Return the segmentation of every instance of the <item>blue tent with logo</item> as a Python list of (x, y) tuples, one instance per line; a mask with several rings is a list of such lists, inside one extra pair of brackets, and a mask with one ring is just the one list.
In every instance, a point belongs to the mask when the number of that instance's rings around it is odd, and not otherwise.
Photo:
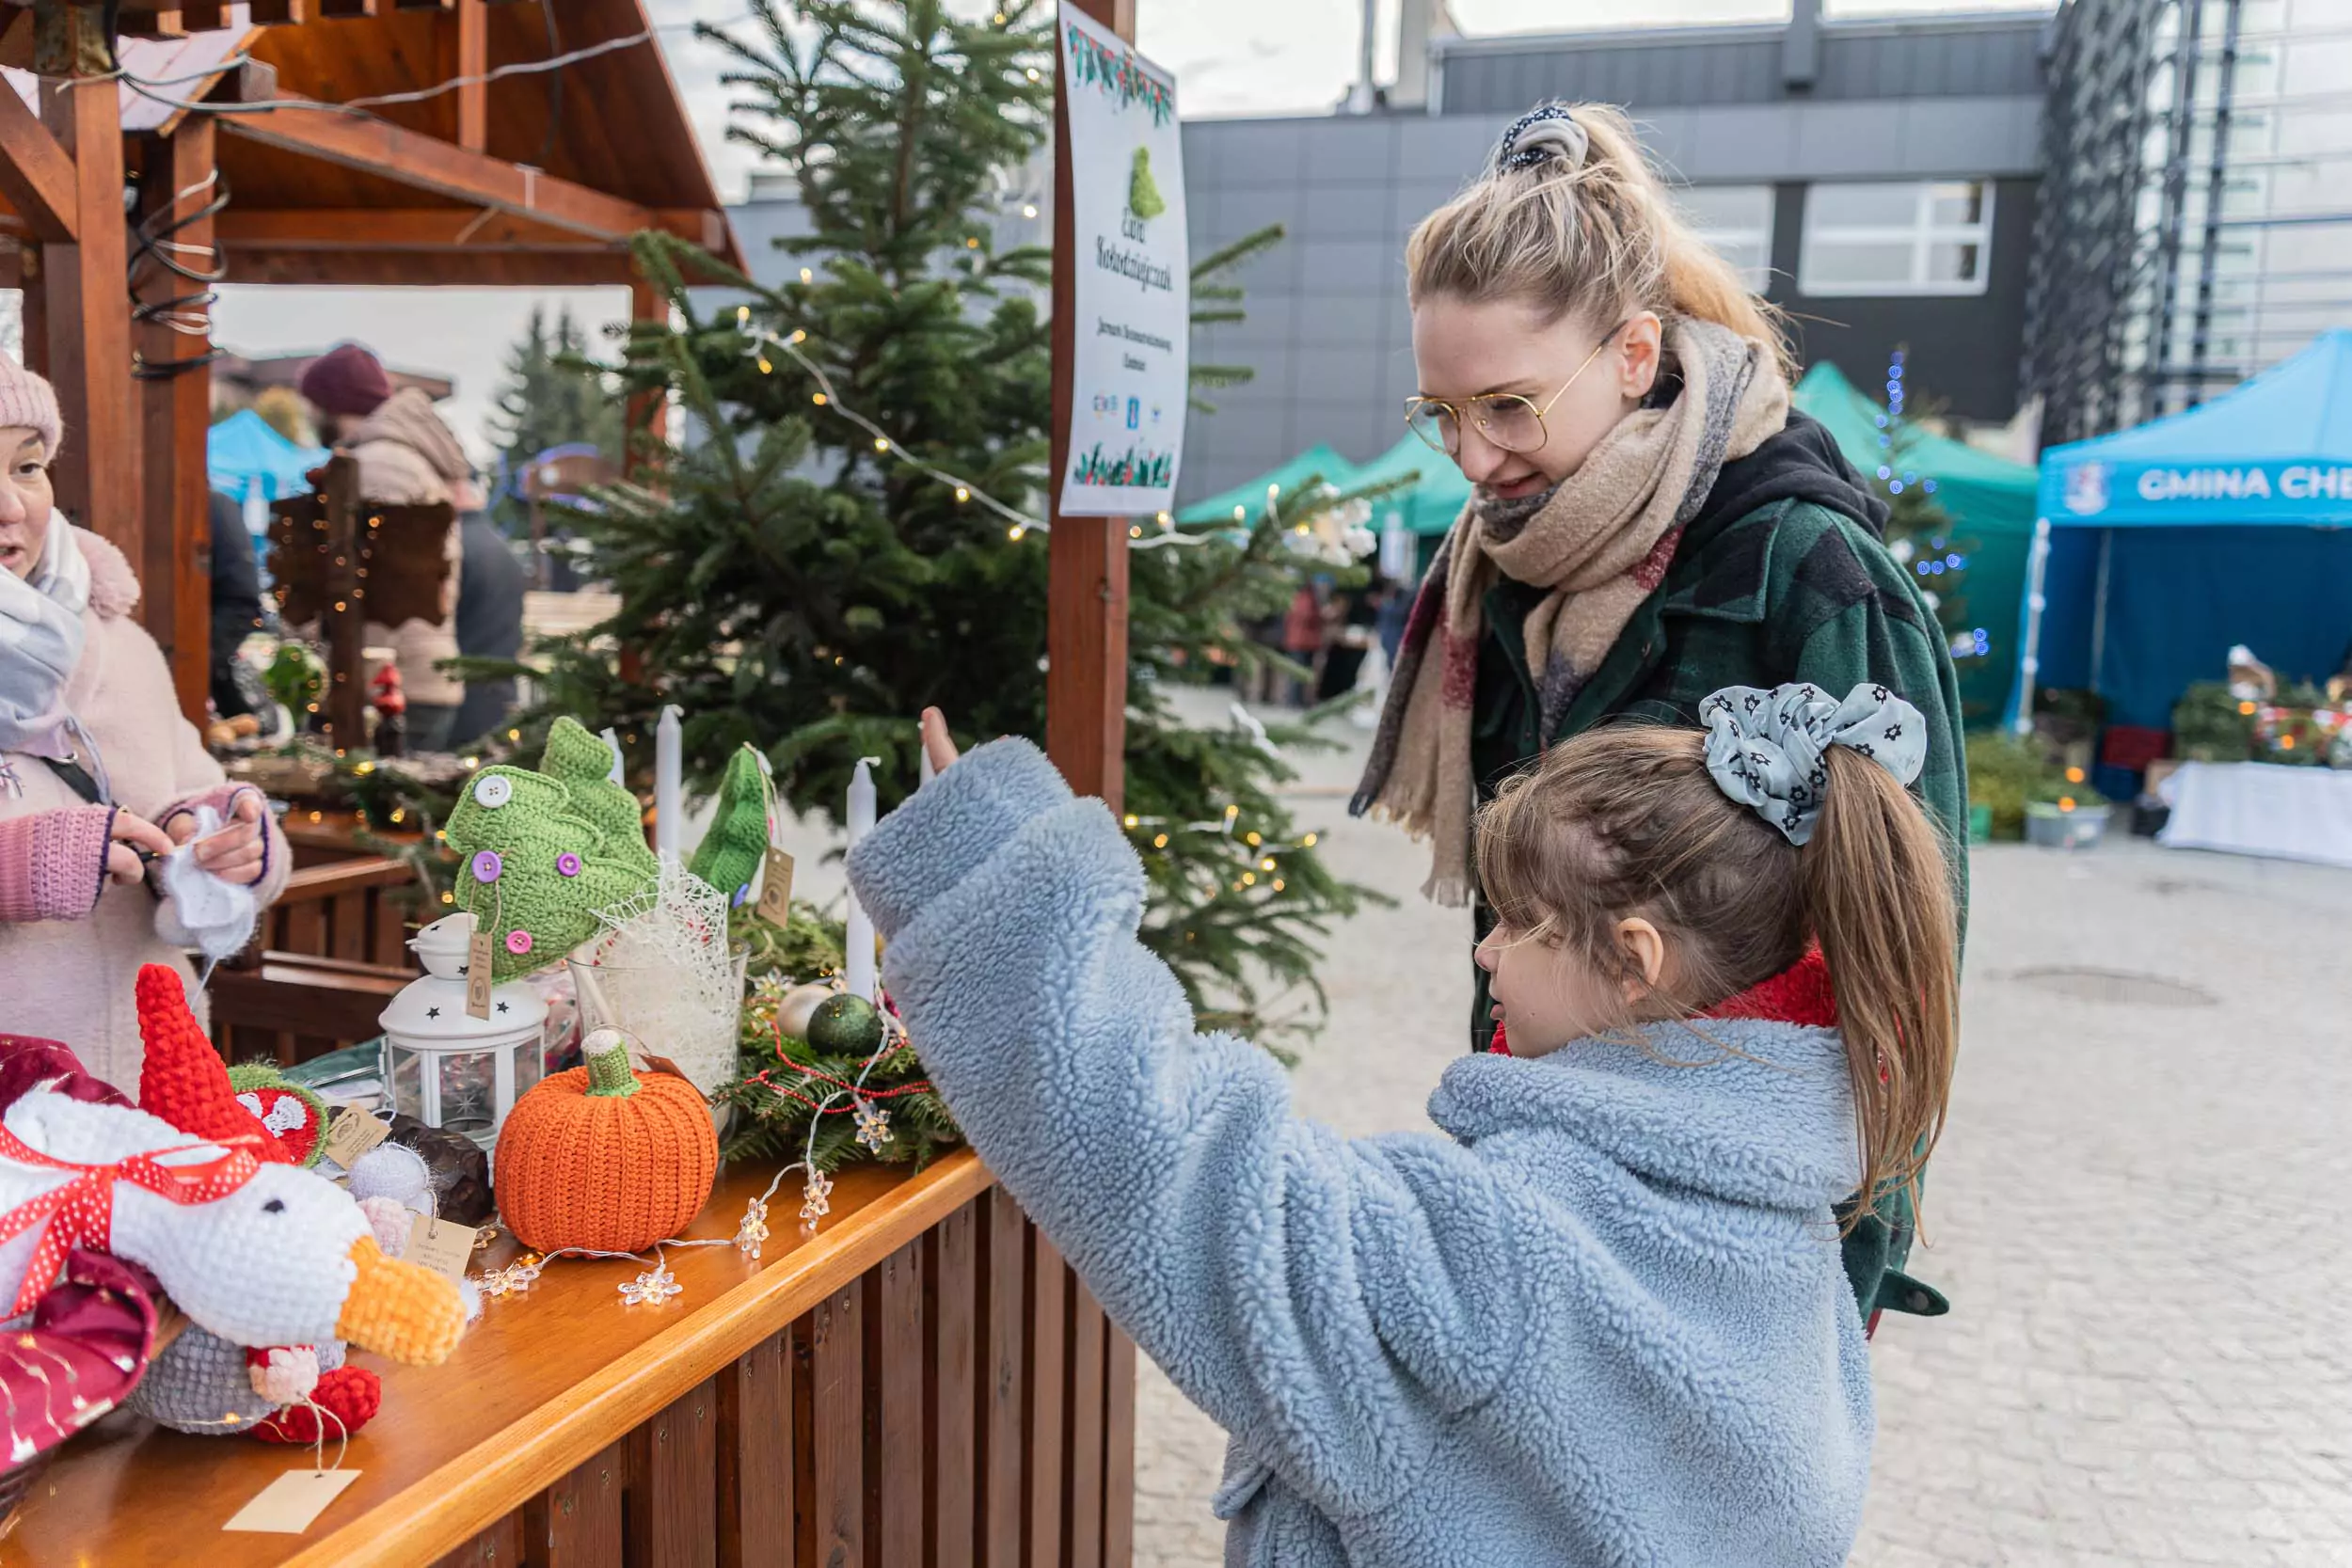
[(2191, 682), (2223, 678), (2228, 649), (2242, 642), (2284, 678), (2324, 678), (2341, 668), (2352, 629), (2352, 329), (2325, 333), (2306, 351), (2199, 407), (2106, 436), (2049, 449), (2043, 455), (2012, 721), (2029, 711), (2033, 687), (2094, 689), (2106, 699), (2108, 722), (2169, 729), (2173, 703)]
[(259, 484), (262, 500), (272, 501), (306, 493), (310, 489), (306, 474), (325, 463), (329, 453), (319, 448), (305, 448), (286, 438), (251, 409), (242, 410), (210, 427), (207, 437), (208, 481), (211, 488), (244, 501)]

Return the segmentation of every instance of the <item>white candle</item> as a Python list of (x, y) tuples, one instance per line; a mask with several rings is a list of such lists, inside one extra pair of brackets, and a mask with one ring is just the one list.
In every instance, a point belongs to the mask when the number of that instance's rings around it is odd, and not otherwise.
[(601, 731), (601, 737), (609, 746), (612, 757), (608, 776), (609, 782), (617, 784), (624, 784), (623, 758), (621, 743), (615, 730), (610, 726)]
[(930, 751), (923, 737), (921, 726), (918, 721), (919, 786), (928, 786), (935, 779), (935, 769)]
[[(848, 991), (870, 1002), (875, 1000), (878, 991), (875, 952), (875, 937), (872, 922), (852, 894), (849, 906), (846, 937), (846, 977)], [(879, 759), (866, 758), (857, 762), (848, 797), (848, 842), (852, 850), (875, 825), (877, 800), (869, 767)]]
[(655, 788), (655, 847), (659, 855), (669, 860), (678, 859), (683, 820), (682, 791), (682, 736), (678, 706), (672, 705), (664, 706), (658, 721)]

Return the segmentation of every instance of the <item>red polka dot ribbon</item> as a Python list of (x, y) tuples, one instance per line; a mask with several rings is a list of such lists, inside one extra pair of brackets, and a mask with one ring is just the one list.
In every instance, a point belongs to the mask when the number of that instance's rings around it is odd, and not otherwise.
[[(142, 1152), (104, 1165), (66, 1161), (32, 1148), (0, 1125), (0, 1160), (34, 1167), (76, 1173), (74, 1179), (0, 1215), (0, 1243), (38, 1227), (40, 1238), (10, 1313), (29, 1311), (56, 1280), (70, 1249), (77, 1245), (110, 1252), (111, 1211), (116, 1181), (125, 1180), (184, 1207), (213, 1202), (246, 1185), (261, 1165), (248, 1148), (225, 1146), (259, 1142), (248, 1138), (209, 1141)], [(214, 1160), (166, 1166), (159, 1158), (189, 1149), (223, 1148)]]

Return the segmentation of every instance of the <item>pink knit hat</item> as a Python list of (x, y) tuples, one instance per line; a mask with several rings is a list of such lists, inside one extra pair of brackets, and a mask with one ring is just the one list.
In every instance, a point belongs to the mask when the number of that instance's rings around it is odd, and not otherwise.
[(347, 341), (311, 362), (301, 373), (297, 388), (303, 397), (326, 414), (365, 418), (391, 396), (393, 388), (380, 361), (365, 348)]
[(61, 445), (62, 430), (59, 407), (54, 389), (46, 379), (29, 371), (5, 353), (0, 351), (0, 427), (29, 427), (40, 436), (48, 453), (54, 457)]

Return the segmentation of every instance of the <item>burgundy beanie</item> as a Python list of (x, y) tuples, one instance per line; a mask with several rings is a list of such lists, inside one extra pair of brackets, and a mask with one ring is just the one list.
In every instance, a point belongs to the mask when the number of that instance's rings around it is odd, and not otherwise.
[(372, 414), (392, 394), (392, 387), (380, 361), (365, 348), (348, 341), (311, 362), (302, 372), (297, 388), (303, 397), (326, 414), (362, 417)]
[(55, 458), (60, 446), (62, 431), (59, 405), (50, 383), (0, 351), (0, 427), (18, 426), (32, 429), (41, 436), (48, 455)]

